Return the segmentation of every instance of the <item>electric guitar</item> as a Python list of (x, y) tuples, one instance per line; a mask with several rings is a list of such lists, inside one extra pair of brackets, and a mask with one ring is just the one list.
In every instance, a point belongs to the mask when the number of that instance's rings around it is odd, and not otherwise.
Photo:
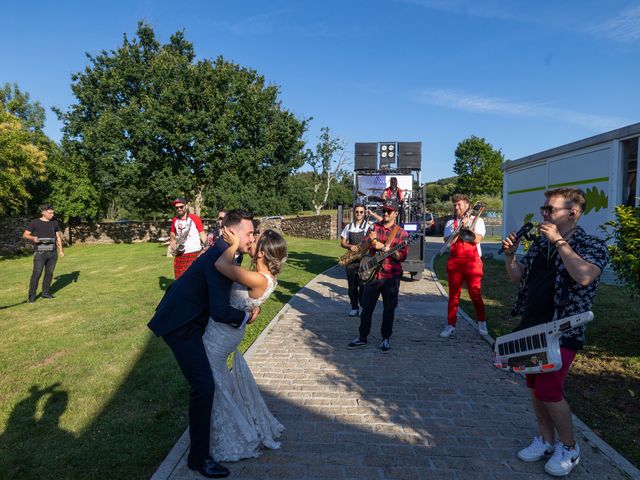
[(372, 256), (368, 254), (361, 259), (360, 262), (358, 273), (360, 279), (364, 284), (368, 283), (375, 278), (376, 274), (380, 269), (383, 261), (397, 251), (415, 242), (419, 235), (413, 235), (404, 240), (394, 247), (385, 252), (381, 250)]

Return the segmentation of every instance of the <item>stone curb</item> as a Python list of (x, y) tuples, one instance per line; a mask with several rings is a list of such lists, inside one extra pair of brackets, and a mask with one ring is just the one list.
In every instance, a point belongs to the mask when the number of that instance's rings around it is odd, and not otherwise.
[[(151, 477), (150, 480), (168, 480), (176, 468), (187, 454), (190, 444), (188, 432), (187, 428)], [(243, 355), (246, 359), (250, 358), (253, 353), (279, 321), (291, 307), (290, 303), (295, 297), (317, 281), (319, 277), (337, 266), (333, 266), (320, 273), (306, 284), (295, 294), (291, 298), (274, 317), (255, 340)]]
[[(576, 430), (591, 447), (600, 451), (619, 469), (634, 480), (640, 480), (640, 469), (637, 468), (623, 456), (596, 434), (579, 418), (573, 413), (573, 421)], [(432, 278), (436, 283), (438, 289), (443, 296), (448, 297), (448, 294), (438, 280), (433, 266), (435, 255), (430, 259), (427, 269)], [(459, 307), (458, 313), (473, 329), (477, 331), (477, 322)], [(480, 336), (488, 343), (492, 346), (495, 341), (490, 335)], [(524, 379), (524, 374), (519, 375)]]

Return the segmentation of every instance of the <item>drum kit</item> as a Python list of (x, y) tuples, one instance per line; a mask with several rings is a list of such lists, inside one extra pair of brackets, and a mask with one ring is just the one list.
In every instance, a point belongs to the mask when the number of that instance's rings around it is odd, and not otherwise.
[[(374, 188), (369, 190), (373, 195), (367, 195), (366, 193), (359, 191), (357, 193), (357, 203), (361, 203), (369, 210), (381, 214), (381, 208), (385, 201), (381, 196), (385, 189), (386, 188)], [(411, 200), (412, 191), (406, 189), (403, 193), (403, 198), (401, 202), (399, 214), (401, 218), (406, 219), (410, 218)], [(374, 195), (377, 193), (381, 195)]]

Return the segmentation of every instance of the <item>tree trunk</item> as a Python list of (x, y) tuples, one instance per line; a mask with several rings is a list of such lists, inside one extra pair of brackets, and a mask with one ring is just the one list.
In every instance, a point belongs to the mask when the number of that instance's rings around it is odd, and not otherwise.
[(201, 212), (202, 206), (204, 202), (204, 198), (203, 194), (204, 186), (200, 185), (199, 184), (196, 188), (196, 193), (193, 204), (194, 210), (194, 214), (200, 217), (201, 216)]

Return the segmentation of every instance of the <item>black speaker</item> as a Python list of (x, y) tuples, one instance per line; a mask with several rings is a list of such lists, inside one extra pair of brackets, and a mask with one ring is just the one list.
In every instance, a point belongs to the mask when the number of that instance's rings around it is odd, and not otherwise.
[(424, 242), (424, 238), (421, 234), (418, 239), (413, 243), (409, 245), (408, 254), (406, 260), (408, 261), (412, 260), (416, 260), (423, 261)]
[(422, 142), (398, 142), (398, 150), (397, 154), (398, 156), (397, 160), (399, 169), (421, 170), (421, 150)]
[(373, 170), (377, 169), (377, 143), (355, 143), (355, 155), (354, 170)]

